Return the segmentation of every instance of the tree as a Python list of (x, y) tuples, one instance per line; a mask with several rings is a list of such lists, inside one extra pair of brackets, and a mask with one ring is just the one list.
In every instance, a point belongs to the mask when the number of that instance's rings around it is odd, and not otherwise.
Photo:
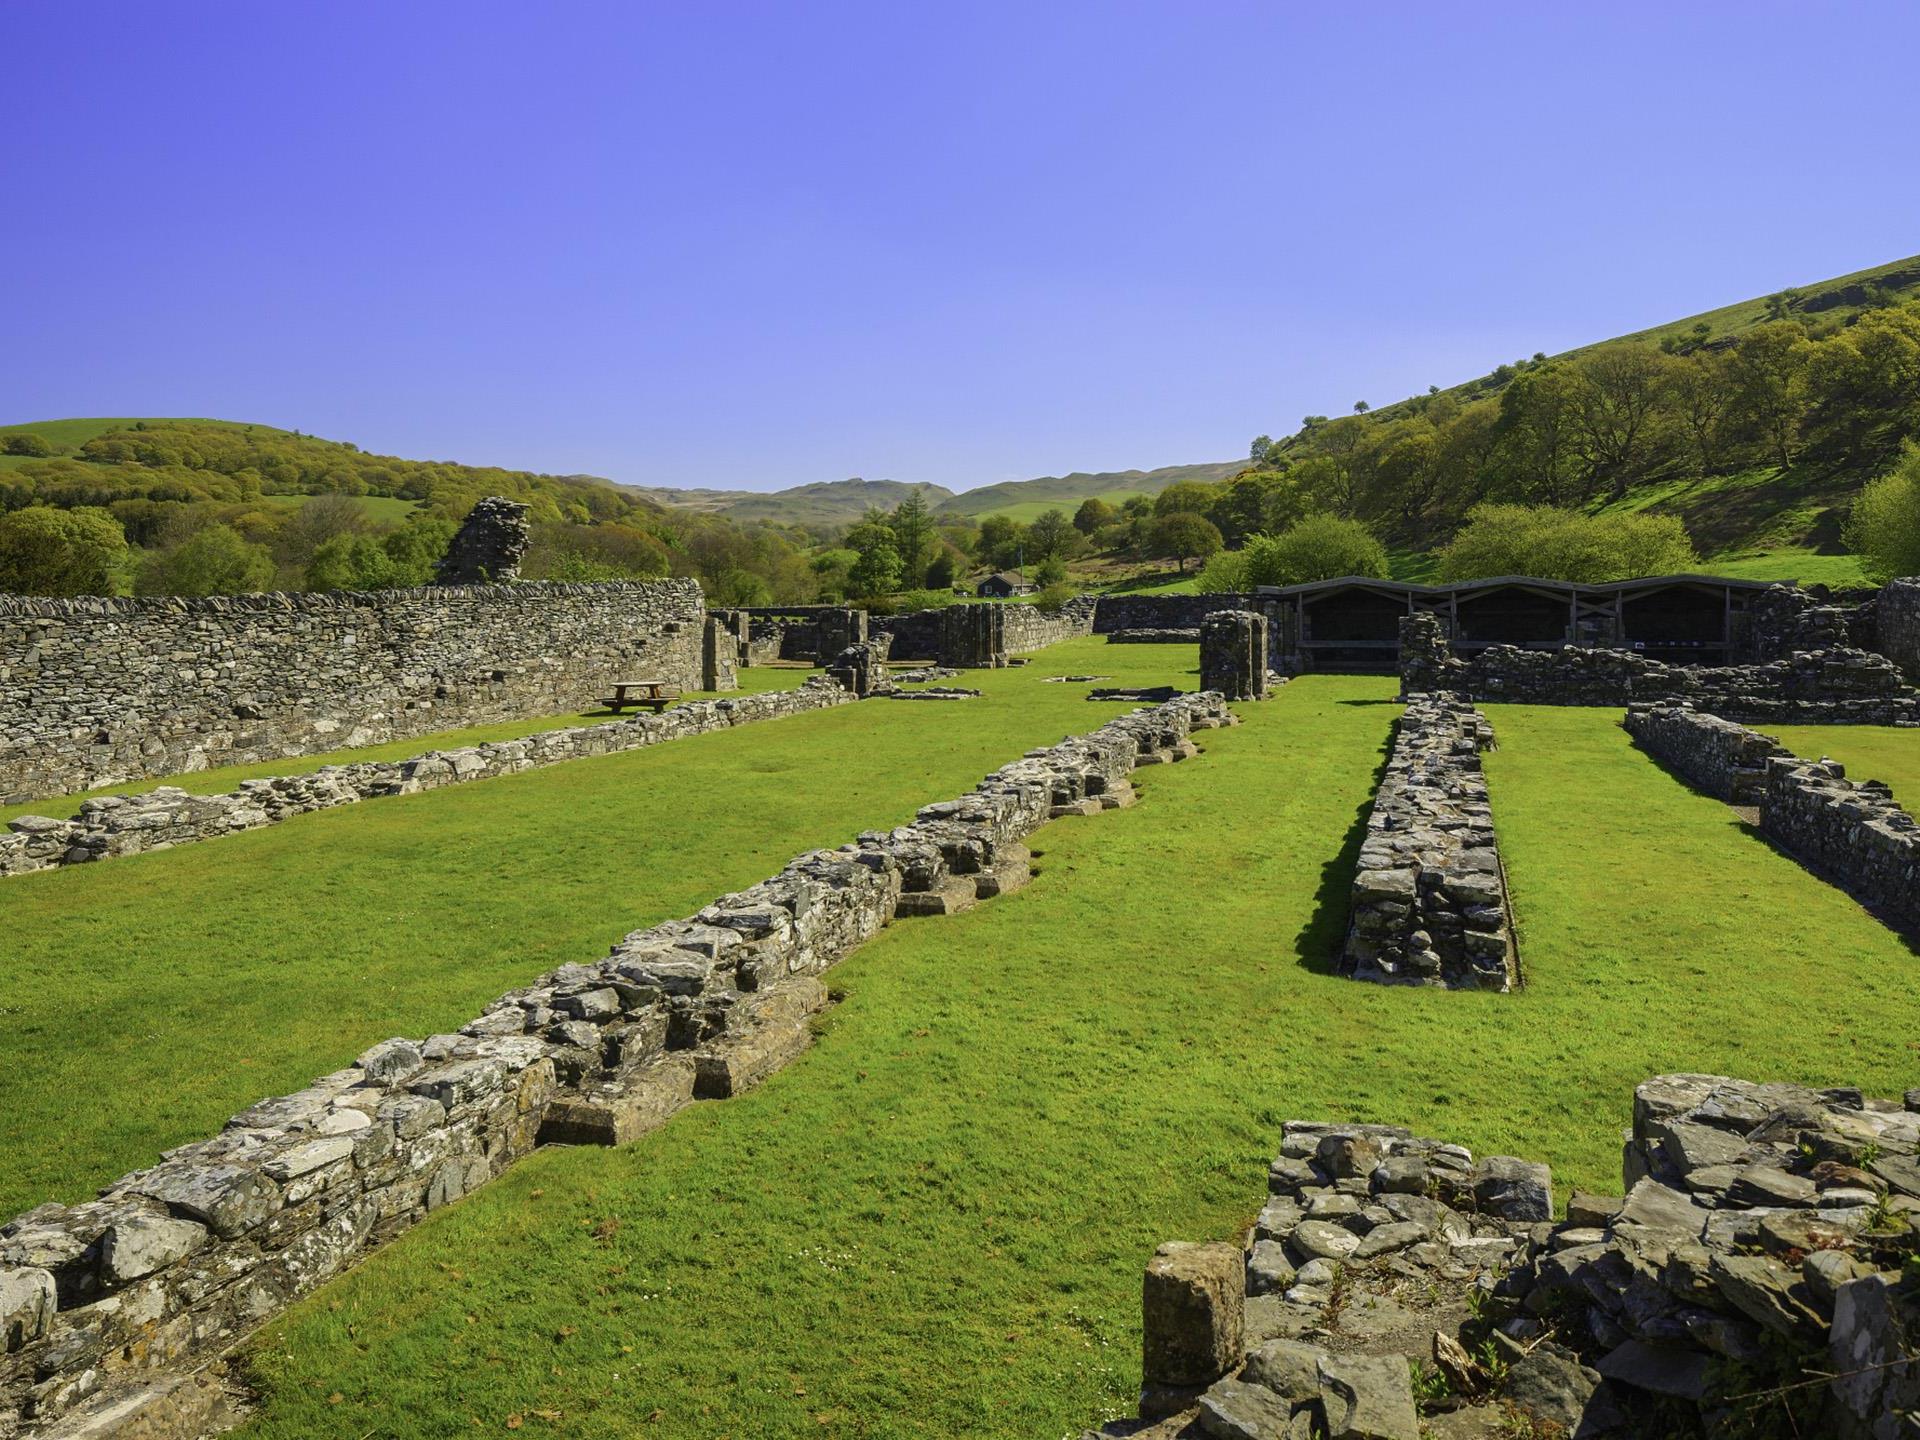
[(1650, 347), (1634, 344), (1606, 346), (1579, 359), (1575, 372), (1582, 383), (1576, 392), (1576, 412), (1585, 437), (1590, 463), (1597, 478), (1607, 481), (1612, 499), (1623, 498), (1630, 483), (1643, 477), (1643, 461), (1649, 448), (1671, 361)]
[(1252, 534), (1284, 527), (1299, 519), (1309, 504), (1291, 471), (1256, 470), (1241, 473), (1225, 487), (1205, 513), (1221, 532), (1225, 543), (1230, 547), (1241, 544)]
[(1894, 467), (1865, 487), (1854, 502), (1845, 533), (1848, 546), (1858, 554), (1866, 574), (1877, 581), (1920, 574), (1920, 445), (1909, 439)]
[(1441, 553), (1441, 575), (1449, 581), (1518, 574), (1583, 583), (1597, 583), (1684, 571), (1699, 563), (1694, 547), (1677, 517), (1645, 514), (1591, 514), (1545, 506), (1482, 504), (1470, 513), (1467, 524)]
[(265, 589), (274, 579), (274, 565), (265, 547), (247, 541), (228, 525), (217, 523), (204, 527), (175, 547), (150, 554), (140, 567), (137, 586), (141, 593), (195, 596), (255, 592)]
[(1082, 542), (1080, 533), (1061, 509), (1049, 509), (1035, 520), (1027, 531), (1027, 547), (1030, 558), (1037, 560), (1058, 557), (1063, 559), (1076, 552)]
[(1068, 577), (1064, 560), (1058, 554), (1045, 556), (1034, 569), (1033, 576), (1035, 583), (1045, 589), (1063, 585)]
[(893, 511), (890, 522), (903, 578), (908, 585), (917, 586), (922, 583), (932, 551), (934, 530), (922, 492), (914, 489)]
[(1732, 368), (1737, 388), (1739, 413), (1769, 447), (1775, 462), (1783, 469), (1791, 467), (1805, 409), (1806, 372), (1811, 343), (1797, 323), (1785, 321), (1758, 325), (1733, 350)]
[(309, 589), (369, 591), (392, 588), (396, 585), (394, 562), (381, 542), (369, 536), (341, 534), (330, 538), (320, 545), (307, 565), (306, 582)]
[(130, 552), (121, 525), (107, 510), (89, 507), (64, 510), (37, 504), (0, 516), (0, 591), (41, 596), (110, 595), (120, 588)]
[(39, 458), (53, 456), (54, 450), (50, 443), (35, 432), (15, 432), (0, 438), (0, 453), (18, 456)]
[(1277, 536), (1256, 536), (1245, 549), (1244, 586), (1298, 584), (1350, 575), (1383, 578), (1389, 573), (1386, 549), (1362, 522), (1331, 515), (1311, 515)]
[(1011, 517), (995, 514), (982, 518), (974, 552), (979, 562), (995, 569), (1009, 568), (1014, 562), (1014, 556), (1023, 539), (1023, 528)]
[(1223, 541), (1218, 528), (1203, 516), (1192, 512), (1176, 512), (1160, 516), (1154, 521), (1151, 536), (1152, 552), (1159, 557), (1177, 559), (1181, 573), (1185, 572), (1187, 560), (1196, 558), (1204, 559), (1222, 548)]
[(901, 564), (893, 529), (885, 516), (876, 511), (869, 511), (865, 519), (849, 531), (845, 542), (857, 555), (847, 575), (848, 587), (855, 596), (869, 598), (891, 593), (899, 589), (901, 581)]
[(926, 570), (926, 583), (929, 588), (948, 588), (952, 586), (966, 559), (954, 546), (942, 543), (936, 551)]
[(1158, 517), (1187, 512), (1204, 515), (1220, 496), (1220, 487), (1195, 481), (1178, 481), (1166, 487), (1152, 501), (1153, 514)]
[(1275, 443), (1270, 436), (1264, 434), (1254, 437), (1249, 450), (1249, 458), (1255, 469), (1266, 469), (1271, 461), (1277, 458)]
[(1697, 472), (1706, 475), (1718, 467), (1724, 436), (1724, 423), (1736, 394), (1727, 358), (1719, 352), (1700, 350), (1675, 363), (1670, 373), (1667, 387), (1679, 420), (1691, 447)]
[(1118, 513), (1111, 504), (1097, 496), (1084, 499), (1073, 516), (1073, 527), (1084, 536), (1091, 537), (1102, 528), (1113, 523)]

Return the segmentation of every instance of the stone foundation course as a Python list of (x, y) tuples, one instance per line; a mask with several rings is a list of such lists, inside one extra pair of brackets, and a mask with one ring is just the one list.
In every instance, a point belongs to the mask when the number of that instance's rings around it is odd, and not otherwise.
[(1480, 712), (1451, 695), (1414, 696), (1397, 725), (1393, 746), (1371, 811), (1352, 886), (1351, 921), (1341, 960), (1342, 972), (1358, 979), (1387, 983), (1508, 991), (1520, 983), (1519, 961), (1489, 799), (1479, 755), (1493, 744), (1493, 729)]
[(83, 802), (78, 814), (67, 820), (28, 815), (11, 820), (0, 837), (0, 877), (164, 849), (273, 824), (308, 813), (375, 798), (408, 794), (516, 773), (583, 758), (624, 752), (694, 735), (850, 703), (859, 696), (824, 677), (814, 677), (798, 688), (724, 700), (686, 703), (660, 713), (587, 726), (565, 727), (518, 739), (426, 753), (409, 759), (322, 767), (311, 774), (246, 780), (230, 792), (203, 796), (167, 785), (139, 795), (98, 797)]
[(452, 585), (373, 593), (277, 594), (198, 598), (52, 599), (0, 596), (0, 802), (13, 803), (140, 779), (373, 744), (476, 724), (578, 711), (616, 679), (657, 678), (685, 689), (701, 689), (705, 606), (697, 581)]
[(696, 915), (630, 933), (597, 963), (566, 965), (499, 999), (456, 1033), (386, 1041), (298, 1093), (263, 1101), (234, 1118), (219, 1136), (169, 1151), (155, 1167), (122, 1177), (85, 1205), (44, 1205), (0, 1227), (0, 1436), (41, 1433), (64, 1419), (131, 1435), (194, 1387), (181, 1378), (371, 1249), (494, 1177), (540, 1142), (624, 1144), (696, 1100), (729, 1098), (800, 1054), (829, 995), (818, 976), (899, 915), (945, 914), (1014, 889), (1028, 877), (1023, 839), (1052, 818), (1124, 807), (1137, 765), (1191, 756), (1190, 732), (1233, 722), (1219, 695), (1195, 695), (1129, 714), (1004, 766), (960, 798), (923, 808), (913, 823), (800, 856), (764, 883), (719, 898)]

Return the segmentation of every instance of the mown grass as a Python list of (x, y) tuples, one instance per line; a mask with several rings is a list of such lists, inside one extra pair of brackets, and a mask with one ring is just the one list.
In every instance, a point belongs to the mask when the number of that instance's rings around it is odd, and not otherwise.
[(1903, 807), (1920, 812), (1920, 730), (1882, 726), (1847, 725), (1837, 726), (1761, 726), (1755, 727), (1772, 736), (1797, 755), (1810, 759), (1830, 758), (1841, 762), (1852, 780), (1879, 779), (1888, 784)]
[(833, 972), (845, 995), (811, 1053), (744, 1099), (694, 1110), (628, 1150), (549, 1150), (426, 1224), (266, 1331), (248, 1362), (266, 1400), (252, 1433), (272, 1437), (441, 1435), (517, 1427), (572, 1436), (1056, 1437), (1131, 1407), (1138, 1378), (1138, 1273), (1158, 1240), (1232, 1236), (1257, 1207), (1282, 1120), (1297, 1115), (1379, 1120), (1553, 1163), (1559, 1186), (1618, 1189), (1618, 1140), (1636, 1080), (1672, 1068), (1904, 1089), (1920, 1015), (1907, 946), (1632, 748), (1612, 712), (1499, 707), (1489, 773), (1522, 926), (1530, 988), (1510, 997), (1361, 986), (1328, 973), (1343, 928), (1352, 854), (1395, 710), (1380, 678), (1314, 677), (1293, 683), (1235, 730), (1205, 735), (1202, 761), (1142, 773), (1140, 807), (1042, 831), (1034, 885), (963, 917), (899, 923)]
[[(600, 708), (575, 714), (553, 715), (452, 729), (373, 745), (216, 768), (173, 776), (153, 777), (93, 789), (82, 793), (0, 806), (0, 825), (25, 813), (64, 818), (76, 812), (82, 801), (95, 796), (141, 794), (167, 784), (198, 794), (213, 794), (232, 789), (243, 779), (310, 773), (326, 766), (408, 758), (431, 750), (459, 748), (489, 741), (505, 740), (578, 724), (598, 724), (619, 718)], [(750, 694), (797, 687), (809, 672), (781, 667), (754, 667), (738, 671), (739, 688), (726, 694)], [(687, 692), (687, 699), (723, 698), (721, 692)]]
[(296, 1089), (384, 1037), (454, 1028), (499, 993), (563, 961), (594, 959), (628, 929), (692, 913), (719, 893), (760, 881), (803, 849), (849, 841), (861, 828), (902, 823), (921, 804), (957, 794), (1030, 747), (1095, 727), (1122, 707), (1087, 703), (1084, 686), (1040, 684), (1039, 676), (1092, 669), (1142, 683), (1182, 682), (1193, 647), (1108, 646), (1091, 638), (1051, 648), (1031, 668), (977, 673), (985, 698), (956, 704), (869, 702), (418, 795), (349, 806), (207, 843), (0, 881), (0, 927), (8, 951), (0, 982), (0, 1218), (47, 1199), (73, 1200), (170, 1146), (211, 1132), (255, 1098)]

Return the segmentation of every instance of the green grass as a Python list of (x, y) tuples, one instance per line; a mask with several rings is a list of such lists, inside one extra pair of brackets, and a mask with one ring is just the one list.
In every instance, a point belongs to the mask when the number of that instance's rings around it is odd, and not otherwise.
[(1202, 761), (1142, 773), (1137, 809), (1054, 825), (1035, 838), (1041, 873), (1030, 888), (961, 917), (896, 924), (832, 973), (845, 995), (813, 1051), (742, 1100), (697, 1109), (624, 1151), (547, 1150), (426, 1224), (272, 1326), (249, 1364), (266, 1395), (257, 1436), (429, 1436), (509, 1425), (576, 1436), (1058, 1436), (1131, 1408), (1137, 1383), (1139, 1268), (1160, 1239), (1234, 1236), (1264, 1198), (1263, 1172), (1289, 1116), (1379, 1120), (1554, 1164), (1557, 1185), (1618, 1190), (1618, 1139), (1635, 1081), (1665, 1069), (1713, 1070), (1898, 1092), (1909, 1083), (1920, 1009), (1908, 947), (1630, 746), (1615, 712), (1497, 707), (1490, 780), (1520, 917), (1530, 988), (1510, 997), (1363, 986), (1327, 973), (1343, 928), (1352, 853), (1395, 709), (1381, 678), (1308, 677), (1205, 743)]
[[(0, 826), (21, 815), (49, 815), (63, 819), (76, 812), (82, 800), (96, 796), (138, 794), (169, 784), (197, 794), (217, 794), (232, 789), (243, 779), (312, 773), (324, 766), (410, 758), (430, 750), (459, 748), (489, 741), (507, 740), (572, 725), (604, 723), (616, 717), (601, 709), (578, 713), (527, 718), (448, 730), (369, 746), (222, 767), (180, 775), (153, 777), (98, 788), (77, 794), (0, 806)], [(797, 687), (811, 672), (781, 667), (754, 667), (738, 671), (739, 689), (729, 694), (749, 694)], [(687, 699), (723, 698), (720, 692), (687, 692)]]
[(1795, 754), (1810, 759), (1830, 758), (1842, 762), (1851, 780), (1879, 779), (1889, 784), (1903, 807), (1920, 813), (1920, 730), (1882, 726), (1849, 725), (1777, 726), (1756, 726), (1778, 740)]
[(720, 893), (760, 881), (805, 849), (846, 842), (863, 828), (902, 823), (923, 803), (956, 795), (1030, 747), (1092, 728), (1121, 708), (1087, 703), (1082, 686), (1040, 684), (1040, 676), (1093, 668), (1147, 684), (1176, 680), (1195, 662), (1192, 646), (1115, 648), (1093, 638), (1048, 649), (1032, 667), (976, 674), (984, 699), (952, 705), (869, 702), (452, 788), (327, 811), (211, 842), (0, 881), (0, 923), (9, 962), (0, 973), (0, 1217), (47, 1199), (73, 1200), (172, 1145), (210, 1133), (255, 1098), (295, 1090), (383, 1037), (455, 1028), (496, 995), (561, 962), (593, 960), (631, 928), (692, 913)]

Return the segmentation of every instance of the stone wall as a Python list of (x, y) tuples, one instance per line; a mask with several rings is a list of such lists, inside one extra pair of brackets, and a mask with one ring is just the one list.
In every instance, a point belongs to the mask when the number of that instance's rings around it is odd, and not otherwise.
[(694, 1100), (728, 1098), (788, 1062), (808, 1044), (810, 1017), (827, 1003), (818, 975), (898, 915), (943, 913), (1000, 894), (1027, 876), (1024, 838), (1053, 817), (1120, 807), (1132, 797), (1128, 776), (1139, 763), (1190, 755), (1189, 732), (1232, 722), (1219, 695), (1196, 695), (1132, 713), (1004, 766), (963, 797), (923, 808), (913, 823), (798, 857), (767, 882), (721, 897), (694, 916), (630, 933), (597, 963), (564, 965), (498, 1000), (456, 1033), (383, 1042), (301, 1092), (261, 1102), (233, 1119), (218, 1137), (171, 1150), (155, 1167), (122, 1177), (83, 1205), (44, 1205), (0, 1227), (0, 1434), (40, 1431), (82, 1406), (116, 1406), (123, 1417), (286, 1306), (427, 1214), (495, 1177), (538, 1142), (621, 1144), (651, 1129)]
[(1122, 630), (1152, 629), (1199, 630), (1208, 614), (1218, 611), (1255, 609), (1256, 597), (1251, 593), (1215, 593), (1211, 594), (1112, 594), (1099, 597), (1092, 625), (1093, 633), (1104, 634)]
[(875, 617), (869, 623), (873, 633), (890, 635), (894, 657), (935, 661), (941, 665), (959, 668), (994, 668), (1005, 665), (1010, 657), (1091, 633), (1096, 597), (1082, 595), (1069, 602), (1057, 615), (1049, 615), (1030, 603), (964, 603), (902, 615)]
[(1640, 746), (1704, 792), (1735, 805), (1754, 805), (1765, 788), (1768, 761), (1790, 754), (1772, 738), (1717, 716), (1698, 712), (1685, 702), (1640, 702), (1629, 707), (1624, 726)]
[(1770, 839), (1891, 920), (1910, 929), (1920, 928), (1920, 824), (1893, 800), (1890, 788), (1881, 781), (1849, 781), (1841, 764), (1830, 760), (1814, 762), (1783, 754), (1768, 760), (1760, 800), (1760, 829)]
[(883, 634), (891, 637), (891, 654), (897, 658), (941, 661), (944, 609), (934, 609), (887, 616), (870, 616), (869, 631), (875, 636)]
[(225, 794), (194, 795), (176, 787), (161, 787), (144, 795), (90, 798), (70, 820), (21, 815), (0, 832), (0, 877), (163, 849), (273, 824), (296, 816), (378, 797), (406, 794), (515, 773), (581, 758), (622, 752), (734, 726), (850, 703), (854, 696), (824, 677), (815, 677), (799, 688), (731, 699), (680, 704), (656, 715), (637, 716), (590, 726), (566, 727), (518, 739), (425, 754), (408, 759), (323, 767), (311, 774), (248, 780)]
[(1265, 699), (1268, 693), (1268, 625), (1264, 615), (1243, 609), (1211, 612), (1206, 618), (1199, 636), (1201, 689), (1219, 692), (1231, 701), (1251, 701)]
[(1891, 579), (1879, 594), (1876, 607), (1877, 648), (1894, 662), (1909, 681), (1920, 683), (1920, 578)]
[(1142, 1287), (1144, 1417), (1088, 1433), (1083, 1440), (1345, 1436), (1352, 1440), (1491, 1440), (1520, 1435), (1636, 1440), (1648, 1436), (1794, 1435), (1832, 1440), (1889, 1440), (1911, 1434), (1920, 1403), (1920, 1297), (1911, 1281), (1920, 1190), (1920, 1090), (1895, 1103), (1842, 1087), (1822, 1090), (1696, 1074), (1660, 1075), (1636, 1087), (1619, 1195), (1568, 1194), (1564, 1220), (1552, 1223), (1547, 1167), (1415, 1137), (1395, 1125), (1286, 1122), (1261, 1215), (1239, 1243), (1166, 1243), (1150, 1259)]
[(466, 725), (583, 709), (619, 677), (656, 676), (688, 689), (700, 688), (704, 602), (697, 583), (689, 579), (646, 583), (486, 585), (359, 593), (71, 600), (0, 597), (0, 802), (15, 802), (134, 779), (364, 745)]
[(1472, 701), (1614, 707), (1641, 701), (1684, 700), (1726, 718), (1759, 723), (1835, 723), (1920, 724), (1920, 695), (1905, 685), (1896, 666), (1882, 654), (1844, 647), (1799, 653), (1771, 662), (1723, 667), (1673, 666), (1628, 650), (1567, 646), (1544, 651), (1497, 644), (1465, 659), (1452, 655), (1436, 617), (1415, 614), (1401, 623), (1401, 670), (1403, 695), (1433, 690), (1457, 691)]
[(1392, 751), (1374, 800), (1353, 881), (1350, 925), (1341, 960), (1342, 973), (1369, 981), (1507, 991), (1521, 980), (1506, 890), (1479, 753), (1493, 745), (1493, 730), (1482, 714), (1448, 694), (1414, 697), (1397, 724)]

